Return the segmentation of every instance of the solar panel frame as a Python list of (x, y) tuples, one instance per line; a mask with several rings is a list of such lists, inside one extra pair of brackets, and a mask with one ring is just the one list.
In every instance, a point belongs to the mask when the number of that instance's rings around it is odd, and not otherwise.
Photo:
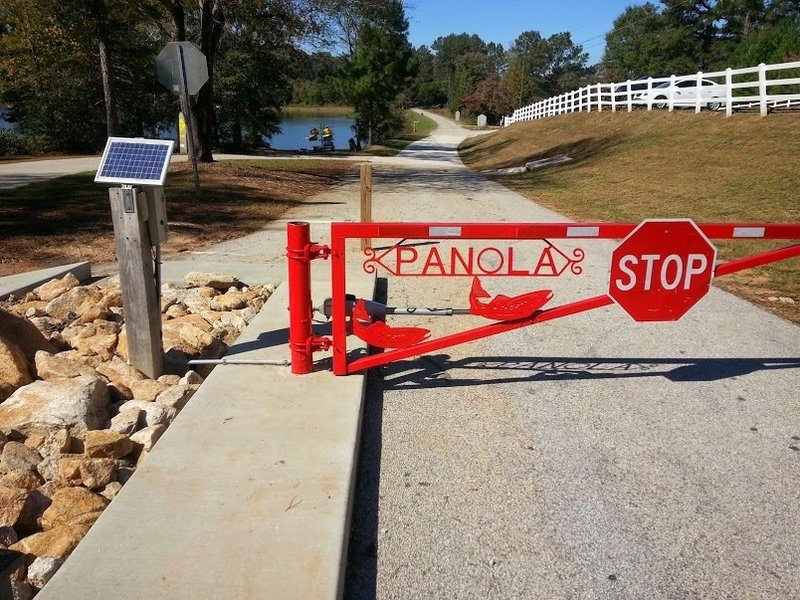
[(94, 181), (100, 183), (112, 183), (133, 185), (163, 186), (167, 170), (174, 148), (174, 141), (137, 138), (109, 137), (99, 164)]

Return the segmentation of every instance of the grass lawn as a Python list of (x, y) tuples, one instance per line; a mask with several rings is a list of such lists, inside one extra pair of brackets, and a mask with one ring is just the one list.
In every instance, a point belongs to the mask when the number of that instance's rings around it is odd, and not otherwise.
[[(195, 201), (192, 171), (189, 162), (171, 165), (165, 188), (171, 239), (162, 248), (166, 256), (197, 249), (257, 231), (292, 207), (302, 203), (333, 185), (357, 176), (358, 164), (346, 161), (304, 160), (250, 160), (221, 162), (199, 165), (203, 200)], [(88, 259), (94, 263), (109, 263), (115, 261), (115, 245), (107, 190), (108, 186), (94, 183), (94, 172), (68, 176), (11, 190), (0, 190), (0, 230), (5, 233), (0, 240), (0, 276)]]
[(413, 111), (406, 111), (405, 118), (404, 132), (399, 136), (371, 146), (362, 153), (375, 156), (393, 156), (397, 154), (410, 144), (426, 137), (437, 128), (436, 122), (425, 116)]
[[(678, 111), (632, 112), (580, 113), (518, 124), (486, 136), (465, 141), (461, 148), (461, 157), (470, 167), (482, 170), (522, 165), (526, 162), (556, 155), (568, 155), (573, 161), (520, 175), (500, 177), (496, 180), (530, 198), (577, 220), (634, 221), (655, 217), (671, 218), (690, 217), (699, 222), (800, 222), (800, 136), (800, 114), (773, 114), (765, 118), (750, 114), (738, 114), (728, 119), (721, 113)], [(800, 324), (800, 259), (794, 259), (720, 278), (715, 283)], [(791, 243), (785, 242), (716, 241), (721, 261)], [(794, 299), (794, 305), (770, 299), (782, 297)]]
[(349, 116), (354, 113), (354, 109), (350, 106), (328, 105), (289, 105), (282, 108), (283, 115), (299, 118), (307, 118), (322, 116)]

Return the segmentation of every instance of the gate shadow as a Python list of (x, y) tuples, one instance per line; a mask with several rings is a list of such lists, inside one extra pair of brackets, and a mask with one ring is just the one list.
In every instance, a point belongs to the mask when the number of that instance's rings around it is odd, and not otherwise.
[[(421, 356), (415, 361), (399, 361), (383, 367), (384, 389), (400, 389), (465, 387), (498, 383), (630, 379), (661, 377), (674, 382), (701, 382), (722, 380), (761, 371), (796, 369), (800, 368), (800, 357), (754, 358), (615, 358), (559, 357), (522, 357), (498, 356), (455, 359), (446, 354)], [(465, 376), (457, 371), (484, 372), (479, 376)], [(491, 376), (488, 372), (496, 372), (497, 376)]]

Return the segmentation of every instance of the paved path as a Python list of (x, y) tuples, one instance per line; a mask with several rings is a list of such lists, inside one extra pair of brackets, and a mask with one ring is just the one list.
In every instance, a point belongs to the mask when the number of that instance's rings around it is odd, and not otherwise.
[[(638, 325), (615, 306), (445, 350), (441, 354), (385, 367), (369, 381), (346, 598), (521, 598), (562, 599), (800, 598), (800, 451), (800, 330), (794, 325), (716, 289), (679, 323)], [(461, 167), (454, 147), (468, 133), (438, 119), (441, 128), (400, 155), (403, 166), (375, 170), (373, 215), (376, 220), (548, 221), (565, 219)], [(466, 306), (469, 281), (389, 278), (389, 304)], [(584, 274), (535, 284), (554, 288), (557, 303), (604, 292), (612, 242), (582, 243), (587, 252)], [(474, 317), (413, 321), (439, 332), (474, 326)], [(528, 292), (523, 281), (486, 280), (491, 292)]]
[[(52, 159), (0, 163), (0, 190), (17, 188), (22, 186), (63, 176), (83, 172), (96, 171), (99, 165), (100, 157), (95, 156)], [(391, 157), (371, 157), (367, 155), (335, 156), (313, 154), (284, 156), (261, 156), (230, 154), (217, 154), (213, 157), (218, 161), (229, 160), (311, 160), (330, 159), (360, 162), (369, 161), (379, 163), (392, 163), (395, 159)], [(184, 162), (189, 159), (184, 155), (173, 155), (171, 162)]]

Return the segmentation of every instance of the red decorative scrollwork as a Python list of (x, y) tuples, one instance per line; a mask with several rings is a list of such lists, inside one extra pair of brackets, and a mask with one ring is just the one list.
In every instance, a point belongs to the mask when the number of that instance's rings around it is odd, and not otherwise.
[(471, 246), (467, 247), (430, 245), (422, 247), (399, 243), (380, 251), (370, 248), (363, 250), (366, 258), (363, 264), (364, 271), (372, 275), (380, 269), (396, 276), (435, 277), (499, 277), (559, 277), (569, 269), (575, 276), (583, 273), (580, 263), (585, 259), (585, 252), (580, 248), (573, 249), (570, 256), (547, 240), (543, 240), (546, 246), (533, 249), (510, 245), (505, 247), (489, 246)]

